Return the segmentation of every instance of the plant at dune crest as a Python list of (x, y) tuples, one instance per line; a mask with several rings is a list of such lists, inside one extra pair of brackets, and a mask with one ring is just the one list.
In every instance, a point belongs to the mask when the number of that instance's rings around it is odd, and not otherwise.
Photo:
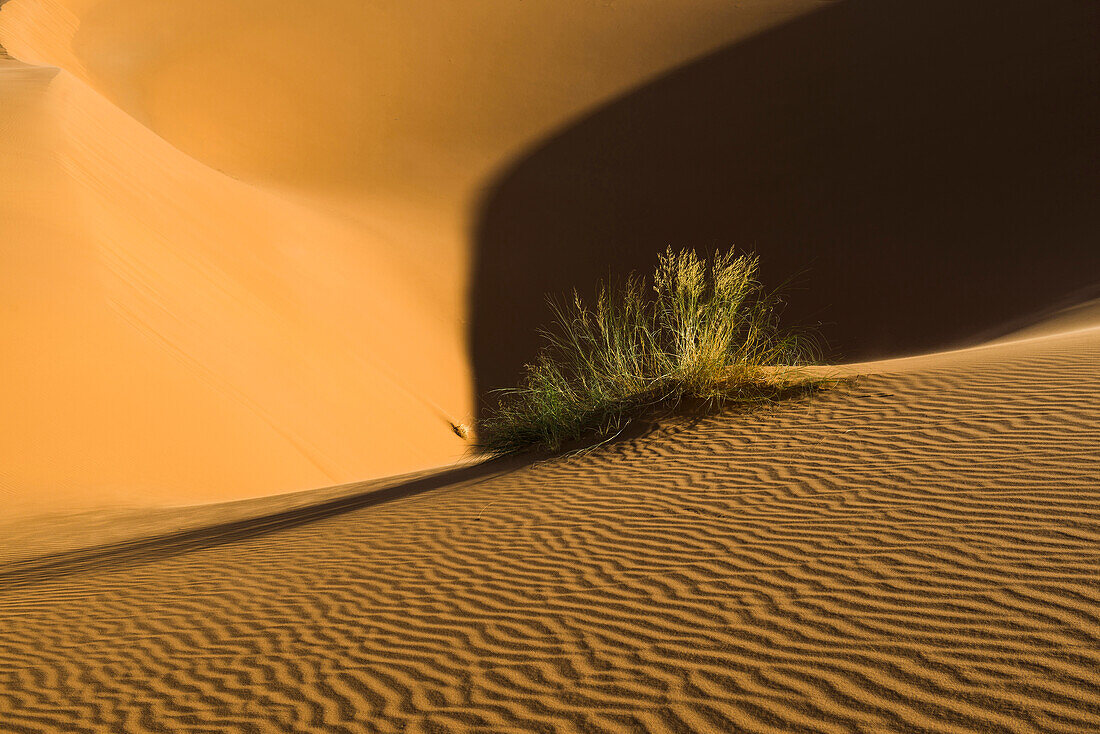
[(602, 283), (593, 309), (575, 291), (571, 300), (551, 303), (555, 322), (541, 333), (547, 342), (518, 387), (499, 391), (499, 401), (476, 425), (476, 446), (483, 452), (499, 455), (537, 448), (556, 450), (566, 442), (588, 437), (616, 436), (633, 420), (659, 409), (673, 409), (686, 403), (707, 406), (756, 405), (807, 392), (819, 384), (797, 369), (817, 356), (812, 342), (778, 326), (780, 300), (757, 281), (758, 259), (754, 256), (717, 253), (708, 263), (691, 250), (676, 253), (670, 248), (661, 256), (652, 280), (633, 274), (620, 283)]

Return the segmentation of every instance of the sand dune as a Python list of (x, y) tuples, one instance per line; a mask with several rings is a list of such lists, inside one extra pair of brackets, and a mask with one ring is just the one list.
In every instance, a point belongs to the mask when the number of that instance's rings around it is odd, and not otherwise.
[[(0, 443), (0, 481), (16, 514), (37, 503), (72, 509), (103, 502), (199, 501), (320, 486), (437, 463), (465, 448), (448, 431), (439, 404), (463, 405), (466, 398), (460, 345), (446, 316), (415, 296), (391, 263), (384, 241), (220, 174), (180, 153), (61, 69), (6, 62), (0, 70), (4, 137), (0, 160), (2, 227), (5, 362), (0, 394), (5, 416)], [(440, 374), (458, 375), (452, 384), (434, 378)], [(424, 338), (407, 340), (410, 329)]]
[(287, 0), (199, 0), (186, 6), (163, 0), (10, 0), (0, 30), (10, 52), (27, 62), (61, 65), (188, 154), (238, 177), (302, 187), (363, 187), (372, 196), (430, 198), (432, 190), (473, 185), (511, 149), (527, 144), (581, 111), (671, 67), (817, 7), (813, 0), (755, 0), (732, 7), (718, 0), (667, 3), (643, 0), (626, 12), (609, 4), (547, 0), (510, 4), (479, 0), (459, 6), (420, 2), (325, 0), (307, 6)]
[(585, 456), (482, 469), (358, 496), (192, 532), (5, 565), (0, 572), (0, 715), (14, 731), (552, 731), (1078, 732), (1100, 730), (1100, 493), (1098, 457), (1100, 326), (1091, 329), (938, 355), (851, 367), (863, 375), (855, 385), (763, 414), (675, 423)]
[(981, 4), (796, 1), (641, 3), (626, 13), (612, 3), (464, 3), (461, 8), (418, 3), (150, 2), (127, 0), (8, 0), (0, 13), (0, 44), (25, 64), (4, 61), (2, 168), (5, 342), (21, 346), (1, 376), (6, 423), (0, 484), (32, 513), (45, 486), (83, 505), (222, 499), (327, 485), (448, 463), (465, 450), (447, 423), (471, 418), (488, 390), (511, 382), (533, 352), (545, 294), (586, 286), (610, 270), (644, 269), (664, 246), (736, 245), (760, 251), (771, 283), (806, 269), (789, 311), (793, 321), (818, 322), (839, 353), (865, 358), (919, 352), (997, 336), (1074, 294), (1080, 301), (1097, 295), (1096, 182), (1084, 162), (1097, 155), (1094, 2)]
[[(375, 2), (352, 0), (0, 0), (0, 673), (0, 732), (870, 732), (1100, 732), (1100, 250), (1097, 243), (1097, 3), (776, 0)], [(756, 413), (673, 419), (582, 455), (475, 462), (449, 424), (474, 417), (487, 389), (510, 381), (532, 352), (546, 292), (588, 287), (609, 270), (648, 269), (655, 252), (668, 245), (757, 249), (771, 283), (806, 267), (788, 315), (822, 325), (835, 348), (868, 361), (827, 369), (853, 380), (815, 396)]]
[(479, 204), (472, 297), (471, 346), (476, 379), (483, 390), (510, 384), (538, 341), (523, 325), (546, 317), (543, 294), (588, 288), (609, 272), (650, 271), (656, 255), (667, 247), (723, 248), (733, 245), (759, 253), (765, 282), (775, 285), (794, 277), (786, 316), (791, 322), (817, 326), (832, 348), (832, 359), (865, 360), (975, 344), (1006, 332), (1073, 296), (1079, 301), (1100, 296), (1099, 179), (1094, 161), (1100, 159), (1100, 6), (1090, 0), (1050, 3), (1039, 0), (971, 1), (846, 0), (821, 8), (684, 65), (592, 111), (519, 155), (498, 173)]
[(0, 483), (14, 512), (31, 515), (51, 509), (209, 501), (315, 487), (448, 463), (465, 451), (447, 423), (471, 418), (474, 401), (467, 337), (471, 219), (482, 186), (507, 159), (572, 117), (686, 60), (774, 25), (815, 6), (812, 1), (640, 3), (626, 13), (612, 4), (547, 2), (446, 4), (264, 1), (9, 0), (0, 11), (0, 43), (17, 59), (0, 70), (0, 232), (4, 285), (0, 337), (19, 351), (0, 371), (0, 406), (7, 417), (0, 447)]

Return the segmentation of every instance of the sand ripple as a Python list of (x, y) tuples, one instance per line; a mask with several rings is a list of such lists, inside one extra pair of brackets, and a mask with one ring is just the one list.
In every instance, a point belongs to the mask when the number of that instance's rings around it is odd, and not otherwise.
[(686, 732), (1100, 732), (1100, 367), (1100, 333), (991, 348), (867, 377), (849, 388), (756, 416), (724, 416), (673, 426), (590, 454), (554, 460), (317, 516), (310, 521), (182, 548), (160, 540), (66, 566), (64, 558), (4, 567), (0, 584), (0, 730), (15, 732)]

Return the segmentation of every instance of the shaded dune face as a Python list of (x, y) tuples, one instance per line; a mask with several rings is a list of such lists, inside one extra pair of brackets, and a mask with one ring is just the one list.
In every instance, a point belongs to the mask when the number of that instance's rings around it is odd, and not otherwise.
[(609, 272), (648, 271), (665, 246), (710, 249), (732, 245), (760, 253), (766, 283), (795, 279), (786, 316), (794, 324), (819, 324), (835, 356), (862, 358), (910, 353), (961, 343), (1100, 283), (1096, 161), (1100, 123), (1099, 7), (1093, 2), (909, 2), (853, 0), (830, 6), (708, 56), (614, 101), (555, 135), (504, 169), (483, 200), (476, 228), (470, 340), (478, 392), (513, 383), (538, 346), (531, 325), (547, 320), (544, 294), (588, 289)]
[(627, 8), (584, 0), (438, 2), (434, 0), (321, 0), (307, 5), (290, 0), (13, 0), (0, 11), (0, 40), (14, 59), (0, 69), (0, 341), (16, 347), (0, 368), (0, 488), (33, 515), (60, 501), (66, 507), (203, 501), (303, 489), (457, 461), (467, 450), (449, 424), (469, 421), (472, 389), (466, 348), (470, 205), (499, 166), (570, 118), (688, 60), (805, 12), (816, 0), (637, 0)]
[(826, 321), (825, 334), (849, 357), (918, 351), (997, 326), (1094, 283), (1097, 277), (1095, 186), (1088, 167), (1096, 152), (1096, 11), (1091, 3), (905, 4), (798, 0), (638, 0), (627, 7), (584, 0), (432, 2), (325, 0), (305, 6), (290, 0), (17, 0), (0, 4), (0, 39), (13, 57), (0, 71), (0, 340), (17, 346), (0, 370), (0, 488), (30, 502), (201, 501), (331, 484), (453, 461), (466, 449), (448, 424), (468, 421), (473, 396), (510, 382), (534, 352), (546, 294), (585, 288), (610, 271), (648, 270), (664, 246), (756, 248), (770, 284), (806, 268), (788, 315), (798, 322)]

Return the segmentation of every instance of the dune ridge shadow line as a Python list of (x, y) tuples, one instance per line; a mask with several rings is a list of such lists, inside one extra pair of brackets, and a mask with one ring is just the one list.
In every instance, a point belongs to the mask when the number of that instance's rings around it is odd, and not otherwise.
[(667, 245), (707, 251), (733, 246), (760, 254), (764, 282), (775, 285), (805, 271), (788, 297), (787, 323), (815, 325), (840, 356), (858, 361), (963, 346), (1022, 320), (1073, 293), (1096, 294), (1100, 279), (1100, 180), (1100, 4), (1087, 0), (972, 0), (964, 4), (941, 0), (842, 0), (675, 69), (567, 125), (507, 165), (486, 188), (475, 215), (469, 337), (479, 408), (493, 389), (512, 385), (539, 346), (536, 328), (548, 320), (545, 295), (591, 290), (607, 273), (648, 272)]
[(115, 570), (263, 536), (397, 500), (411, 497), (450, 485), (478, 480), (483, 481), (509, 473), (521, 464), (521, 460), (489, 460), (473, 466), (441, 471), (425, 477), (301, 507), (189, 530), (162, 534), (18, 561), (0, 566), (0, 592), (86, 571)]

